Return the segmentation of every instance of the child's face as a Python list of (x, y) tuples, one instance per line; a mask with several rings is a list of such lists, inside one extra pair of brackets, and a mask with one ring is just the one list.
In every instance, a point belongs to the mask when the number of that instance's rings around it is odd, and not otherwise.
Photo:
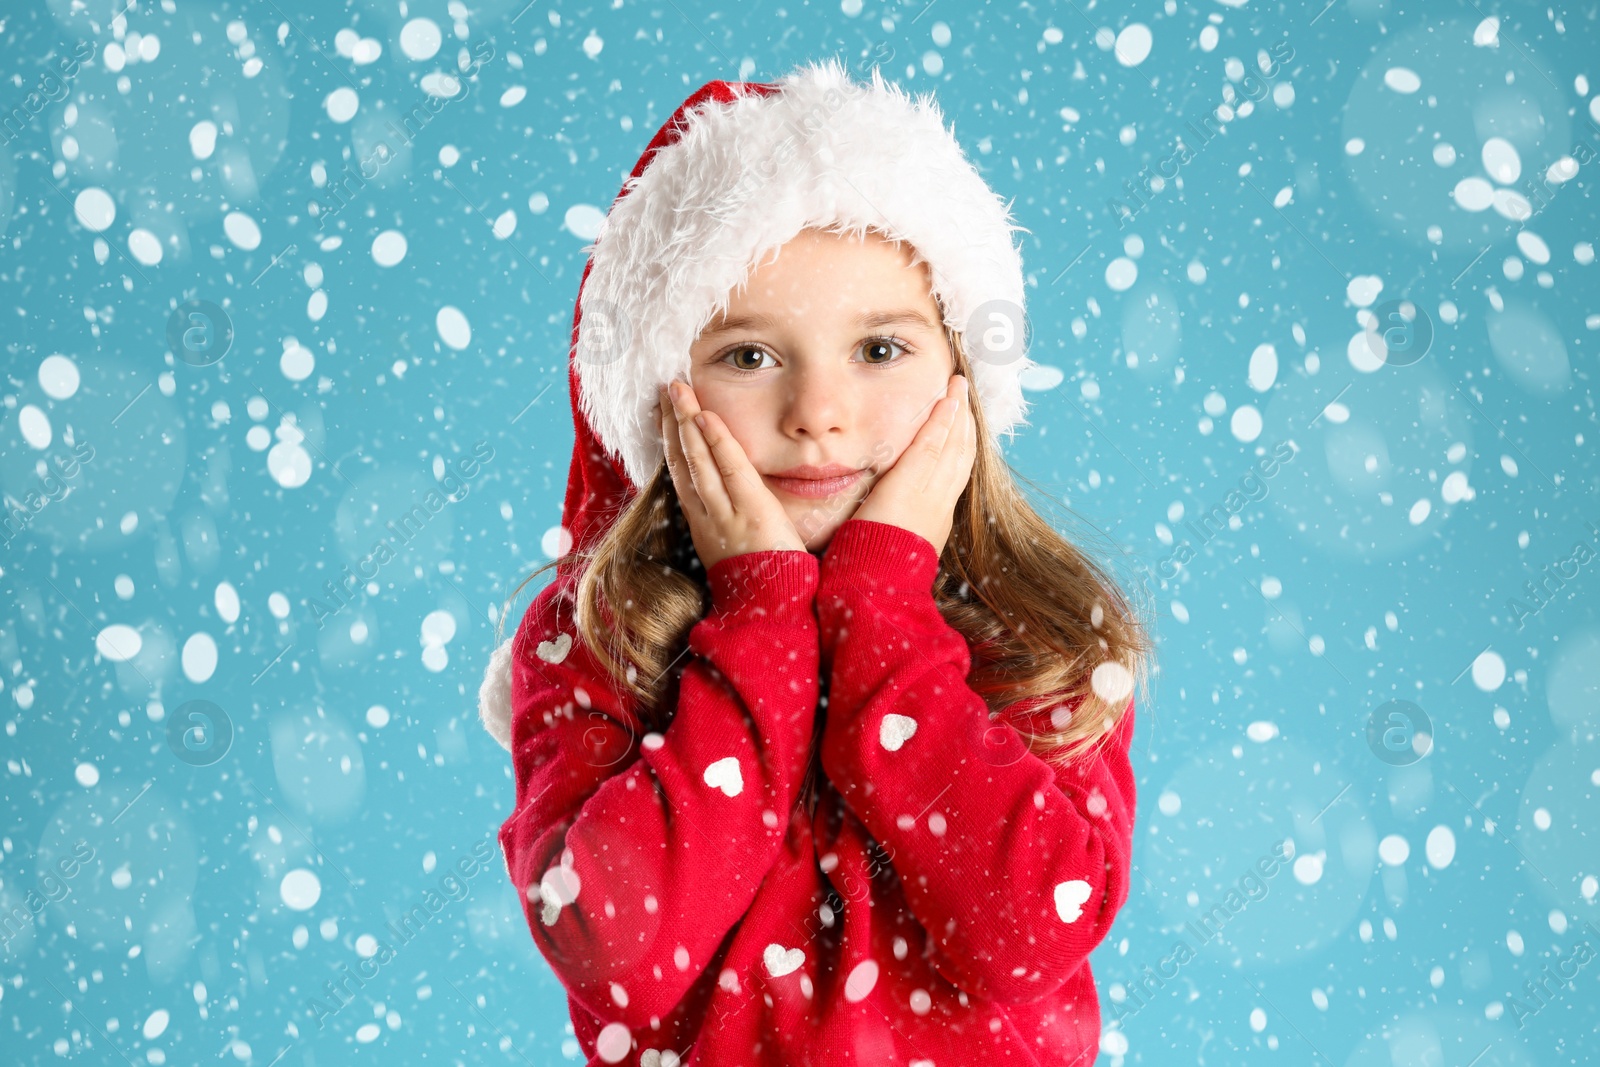
[[(690, 383), (702, 408), (719, 415), (813, 552), (822, 549), (914, 439), (954, 373), (954, 360), (925, 264), (911, 267), (911, 251), (869, 230), (863, 239), (808, 228), (754, 270), (743, 288), (732, 293), (726, 314), (713, 320), (691, 347)], [(864, 472), (839, 489), (777, 477), (797, 467), (833, 465)], [(868, 322), (868, 316), (905, 312), (912, 318)]]

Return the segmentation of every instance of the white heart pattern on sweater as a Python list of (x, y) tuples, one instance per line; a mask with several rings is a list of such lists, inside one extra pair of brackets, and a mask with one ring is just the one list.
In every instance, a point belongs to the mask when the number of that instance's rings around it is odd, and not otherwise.
[(770, 975), (776, 977), (787, 975), (800, 967), (804, 961), (804, 952), (798, 948), (786, 949), (778, 943), (771, 943), (764, 949), (763, 960)]
[(1080, 879), (1066, 881), (1055, 885), (1054, 902), (1059, 916), (1064, 922), (1071, 923), (1082, 915), (1082, 904), (1088, 900), (1091, 894), (1091, 888), (1088, 882)]
[(733, 797), (739, 795), (743, 788), (742, 774), (737, 757), (729, 756), (714, 762), (707, 767), (703, 776), (705, 783), (709, 786), (721, 789), (726, 796)]
[(640, 1056), (639, 1061), (640, 1067), (679, 1067), (681, 1061), (677, 1053), (671, 1049), (659, 1050), (651, 1048), (643, 1051)]
[(558, 664), (564, 661), (572, 646), (572, 635), (567, 633), (560, 633), (554, 641), (541, 641), (535, 650), (540, 659), (551, 664)]
[(898, 751), (906, 741), (916, 733), (918, 725), (915, 719), (899, 714), (891, 713), (885, 715), (880, 723), (879, 738), (881, 746), (888, 751)]

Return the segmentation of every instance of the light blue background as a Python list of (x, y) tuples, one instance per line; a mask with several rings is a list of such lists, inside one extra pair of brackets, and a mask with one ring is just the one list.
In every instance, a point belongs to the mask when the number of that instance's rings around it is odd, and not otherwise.
[[(1593, 8), (1336, 0), (1331, 4), (798, 5), (422, 3), (146, 3), (113, 24), (121, 0), (6, 2), (0, 46), (0, 312), (5, 370), (0, 490), (26, 512), (0, 553), (5, 824), (0, 843), (0, 912), (16, 922), (0, 952), (0, 1030), (5, 1062), (562, 1064), (577, 1058), (561, 988), (535, 949), (498, 855), (455, 891), (443, 876), (493, 837), (514, 796), (508, 757), (477, 724), (476, 693), (503, 597), (554, 550), (571, 439), (565, 356), (584, 243), (658, 125), (705, 80), (766, 80), (827, 54), (938, 98), (960, 141), (1023, 226), (1033, 357), (1031, 424), (1007, 448), (1013, 466), (1080, 518), (1074, 528), (1149, 604), (1161, 663), (1134, 741), (1140, 793), (1134, 892), (1093, 962), (1106, 1025), (1102, 1064), (1535, 1065), (1590, 1062), (1600, 1048), (1595, 947), (1600, 827), (1600, 517), (1593, 380), (1600, 315), (1593, 163), (1540, 182), (1561, 157), (1600, 154), (1600, 70)], [(337, 614), (323, 584), (361, 566), (386, 529), (476, 448), (493, 454)], [(1297, 857), (1193, 959), (1139, 993), (1184, 930), (1286, 836)], [(474, 73), (339, 212), (314, 218), (328, 176), (359, 166), (446, 69)], [(320, 1030), (307, 1003), (430, 892), (448, 894), (437, 914)], [(166, 338), (173, 309), (192, 299), (224, 308), (234, 336), (220, 361), (177, 359)], [(169, 744), (169, 727), (190, 700), (213, 701), (234, 731), (213, 764)], [(1362, 318), (1399, 298), (1413, 301), (1433, 339), (1379, 360)], [(1420, 760), (1384, 707), (1410, 700), (1431, 722)], [(431, 59), (411, 59), (401, 28), (430, 19), (445, 39)], [(57, 60), (92, 44), (95, 62), (56, 82)], [(1523, 983), (1566, 966), (1539, 1009)], [(1252, 466), (1284, 441), (1297, 450), (1259, 479)], [(1536, 602), (1523, 586), (1564, 572)], [(55, 879), (75, 845), (93, 856)]]

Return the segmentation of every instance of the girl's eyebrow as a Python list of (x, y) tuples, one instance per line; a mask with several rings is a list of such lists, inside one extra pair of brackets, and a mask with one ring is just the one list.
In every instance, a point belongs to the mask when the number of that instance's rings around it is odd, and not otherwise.
[[(933, 330), (934, 325), (925, 314), (914, 309), (902, 308), (863, 313), (857, 320), (857, 325), (863, 328), (877, 328), (889, 325), (912, 325)], [(706, 337), (745, 329), (776, 328), (777, 323), (770, 315), (756, 314), (734, 316), (705, 331)]]
[(914, 309), (895, 309), (868, 313), (858, 318), (858, 324), (865, 328), (876, 328), (889, 325), (913, 325), (932, 330), (934, 325), (925, 314)]

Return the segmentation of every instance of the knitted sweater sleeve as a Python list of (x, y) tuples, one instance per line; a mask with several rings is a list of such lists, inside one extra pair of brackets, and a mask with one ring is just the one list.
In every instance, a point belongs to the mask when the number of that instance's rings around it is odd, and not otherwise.
[(706, 573), (713, 607), (691, 630), (674, 715), (664, 733), (643, 733), (632, 698), (601, 669), (571, 624), (570, 579), (559, 579), (537, 597), (524, 618), (513, 659), (511, 744), (517, 803), (498, 836), (537, 946), (572, 997), (598, 1018), (641, 1030), (679, 1004), (747, 910), (763, 877), (777, 858), (808, 760), (819, 690), (819, 646), (814, 606), (820, 563), (804, 550), (747, 553), (718, 562)]
[(984, 699), (966, 685), (971, 656), (965, 639), (944, 620), (931, 593), (938, 560), (930, 541), (894, 525), (850, 519), (834, 536), (824, 556), (817, 603), (824, 663), (832, 666), (820, 760), (830, 780), (873, 837), (886, 848), (915, 918), (930, 936), (930, 961), (938, 972), (971, 996), (1009, 1004), (1033, 1002), (1059, 989), (1106, 936), (1128, 893), (1136, 787), (1128, 755), (1134, 719), (1131, 701), (1104, 749), (1063, 772), (1031, 753), (1013, 728), (990, 720)]

